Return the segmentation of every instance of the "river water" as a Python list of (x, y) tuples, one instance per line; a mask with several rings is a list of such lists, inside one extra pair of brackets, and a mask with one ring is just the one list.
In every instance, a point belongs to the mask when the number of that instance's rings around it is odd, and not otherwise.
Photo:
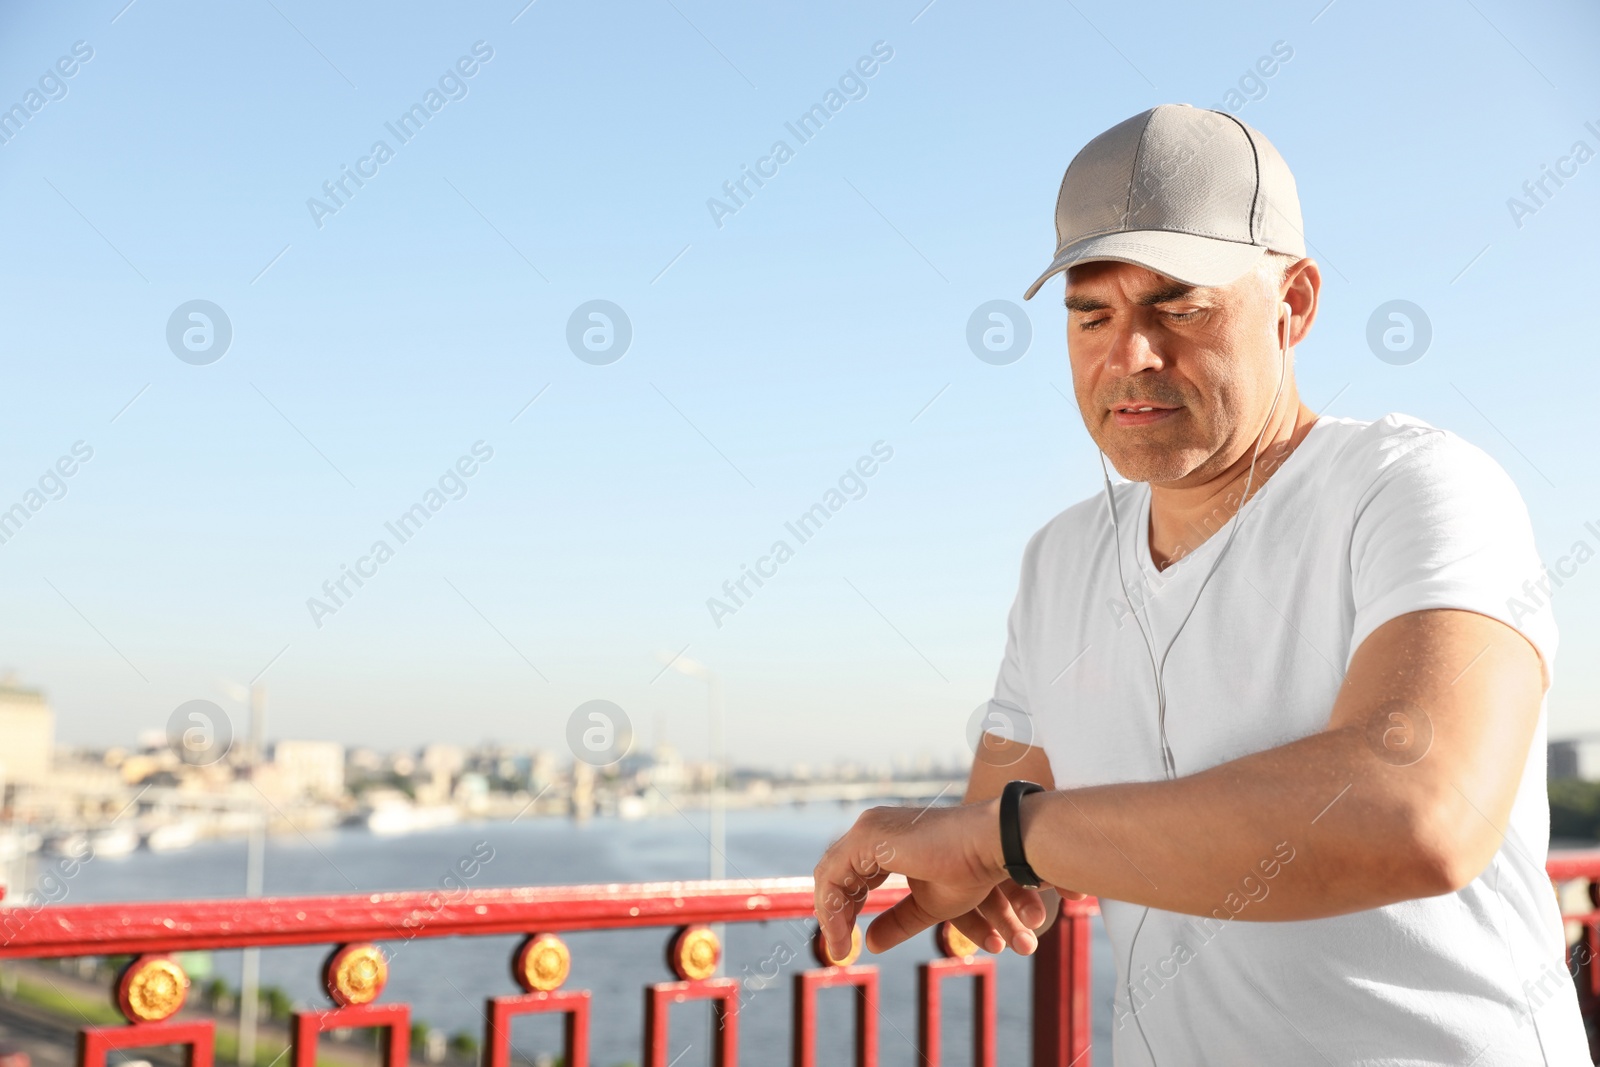
[[(469, 884), (472, 888), (704, 878), (708, 862), (706, 812), (691, 811), (637, 822), (598, 817), (584, 824), (549, 818), (473, 823), (386, 839), (357, 829), (272, 837), (266, 849), (265, 893), (275, 896), (438, 888), (463, 857), (493, 853)], [(468, 1030), (481, 1038), (485, 997), (519, 992), (509, 976), (509, 959), (520, 937), (496, 936), (384, 943), (391, 957), (390, 980), (381, 1000), (410, 1002), (413, 1018), (449, 1032)], [(592, 989), (591, 1058), (596, 1067), (639, 1062), (645, 984), (673, 979), (663, 961), (670, 928), (563, 934), (574, 956), (567, 987)], [(807, 945), (810, 924), (780, 922), (727, 924), (723, 974), (747, 979), (747, 994), (740, 1009), (741, 1061), (756, 1067), (789, 1064), (791, 975), (813, 964)], [(180, 852), (94, 859), (70, 882), (66, 903), (243, 896), (246, 848), (242, 841), (211, 841)], [(727, 878), (808, 875), (826, 844), (844, 831), (862, 808), (819, 804), (802, 807), (730, 811), (726, 823)], [(930, 934), (867, 961), (880, 964), (880, 1062), (887, 1067), (909, 1067), (916, 1062), (915, 963), (935, 956)], [(1006, 1065), (1027, 1062), (1031, 961), (1006, 952), (998, 966), (999, 1060)], [(326, 946), (262, 950), (262, 984), (282, 987), (301, 1006), (327, 1006), (318, 977)], [(836, 989), (819, 999), (819, 1064), (846, 1064), (854, 1010), (849, 992)], [(677, 1067), (710, 1064), (708, 1009), (703, 1003), (673, 1008), (673, 1047)], [(1095, 1038), (1101, 1063), (1109, 1060), (1109, 994), (1114, 978), (1108, 943), (1097, 917), (1094, 942)], [(967, 1063), (971, 982), (950, 981), (945, 992), (945, 1056), (948, 1063)], [(558, 1051), (559, 1030), (553, 1019), (519, 1019), (512, 1034), (517, 1054), (530, 1059), (537, 1051)], [(215, 973), (237, 986), (240, 953), (219, 951), (210, 959)], [(757, 988), (764, 961), (793, 959), (766, 988)]]

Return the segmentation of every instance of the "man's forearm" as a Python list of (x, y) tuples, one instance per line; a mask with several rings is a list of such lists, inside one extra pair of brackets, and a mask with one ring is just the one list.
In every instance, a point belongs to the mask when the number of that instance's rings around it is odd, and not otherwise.
[(1007, 782), (1016, 778), (1027, 778), (1052, 789), (1054, 782), (1048, 759), (1042, 748), (989, 733), (982, 733), (977, 745), (963, 801), (969, 803), (991, 799), (998, 796)]
[(1452, 890), (1425, 839), (1428, 825), (1413, 769), (1374, 760), (1358, 730), (1324, 732), (1172, 781), (1118, 784), (1035, 794), (1023, 800), (1021, 821), (1027, 858), (1043, 880), (1059, 887), (1188, 914), (1228, 916), (1261, 921), (1297, 920), (1341, 914)]

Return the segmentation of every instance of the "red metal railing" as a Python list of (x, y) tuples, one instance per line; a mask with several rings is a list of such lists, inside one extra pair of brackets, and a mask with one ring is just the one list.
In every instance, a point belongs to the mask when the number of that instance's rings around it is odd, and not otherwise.
[(1568, 970), (1575, 980), (1579, 1006), (1589, 1030), (1591, 1062), (1600, 1063), (1600, 1003), (1600, 849), (1577, 851), (1558, 851), (1550, 853), (1547, 863), (1547, 872), (1559, 895), (1563, 883), (1587, 882), (1583, 894), (1588, 906), (1576, 911), (1563, 910), (1563, 920), (1579, 926), (1578, 936), (1568, 947), (1566, 962)]
[[(510, 1019), (531, 1012), (559, 1012), (565, 1019), (566, 1065), (587, 1067), (590, 992), (562, 989), (570, 959), (561, 932), (656, 927), (674, 928), (666, 956), (678, 980), (645, 984), (644, 1067), (666, 1067), (668, 1007), (692, 999), (711, 1000), (717, 1024), (713, 1063), (737, 1067), (740, 980), (714, 977), (721, 949), (710, 923), (813, 919), (814, 898), (809, 877), (737, 882), (683, 882), (476, 890), (447, 897), (431, 892), (41, 907), (9, 921), (0, 910), (0, 959), (132, 954), (135, 959), (118, 975), (115, 999), (129, 1024), (81, 1030), (77, 1063), (102, 1066), (109, 1050), (179, 1044), (191, 1048), (191, 1067), (210, 1067), (213, 1056), (213, 1024), (169, 1021), (182, 1004), (188, 980), (170, 954), (190, 951), (319, 944), (338, 946), (323, 967), (323, 984), (334, 1006), (295, 1014), (291, 1031), (291, 1062), (298, 1067), (314, 1064), (319, 1035), (338, 1028), (377, 1027), (386, 1031), (385, 1062), (396, 1067), (409, 1061), (409, 1010), (407, 1004), (375, 1003), (387, 977), (387, 961), (374, 941), (523, 933), (510, 970), (524, 990), (518, 995), (489, 997), (485, 1006), (484, 1065), (503, 1067), (509, 1062)], [(1088, 992), (1090, 920), (1098, 905), (1091, 900), (1067, 903), (1057, 924), (1042, 940), (1035, 967), (1034, 1064), (1039, 1067), (1089, 1067), (1090, 1019)], [(940, 989), (948, 978), (971, 977), (977, 981), (972, 1024), (976, 1065), (994, 1067), (996, 963), (946, 926), (939, 931), (940, 957), (919, 965), (919, 1064), (939, 1065)], [(804, 1067), (815, 1059), (815, 998), (822, 987), (851, 986), (858, 996), (854, 1045), (856, 1067), (875, 1067), (877, 1060), (877, 967), (856, 962), (860, 939), (850, 958), (835, 963), (813, 942), (818, 965), (793, 976), (792, 1063)], [(863, 914), (879, 913), (907, 894), (903, 880), (896, 878), (868, 894)]]
[[(510, 964), (522, 993), (487, 998), (483, 1047), (485, 1067), (508, 1065), (510, 1020), (525, 1013), (562, 1014), (568, 1067), (587, 1067), (590, 992), (562, 989), (570, 960), (562, 932), (655, 927), (672, 927), (667, 956), (677, 980), (645, 984), (644, 1065), (666, 1067), (669, 1005), (693, 999), (711, 1000), (718, 1025), (714, 1063), (737, 1067), (739, 980), (714, 977), (721, 949), (710, 923), (812, 919), (813, 897), (809, 878), (738, 882), (686, 882), (479, 890), (447, 899), (435, 892), (44, 907), (10, 915), (0, 909), (0, 959), (132, 954), (135, 958), (118, 976), (115, 999), (129, 1023), (81, 1029), (77, 1063), (102, 1065), (109, 1050), (176, 1044), (191, 1048), (191, 1067), (211, 1067), (214, 1036), (211, 1022), (172, 1022), (188, 981), (169, 954), (182, 951), (318, 944), (338, 946), (324, 966), (323, 981), (334, 1006), (295, 1014), (291, 1031), (292, 1064), (313, 1065), (319, 1034), (351, 1026), (387, 1029), (386, 1063), (405, 1064), (409, 1049), (409, 1008), (403, 1003), (376, 1003), (387, 975), (387, 962), (373, 941), (525, 933)], [(1033, 1067), (1090, 1067), (1090, 924), (1096, 901), (1068, 902), (1033, 959)], [(988, 1067), (995, 1063), (995, 962), (945, 926), (939, 932), (940, 957), (918, 965), (918, 1063), (939, 1065), (940, 989), (948, 977), (973, 977), (978, 987), (973, 1002), (973, 1062)], [(815, 997), (822, 988), (848, 986), (858, 994), (853, 1056), (857, 1067), (876, 1067), (878, 968), (849, 959), (830, 962), (815, 944), (818, 965), (793, 976), (792, 1063), (809, 1067), (816, 1055)], [(1588, 907), (1563, 913), (1580, 931), (1567, 956), (1585, 1018), (1600, 1014), (1600, 850), (1552, 853), (1547, 868), (1554, 887), (1585, 881)], [(908, 892), (897, 877), (867, 896), (865, 914), (880, 913)]]

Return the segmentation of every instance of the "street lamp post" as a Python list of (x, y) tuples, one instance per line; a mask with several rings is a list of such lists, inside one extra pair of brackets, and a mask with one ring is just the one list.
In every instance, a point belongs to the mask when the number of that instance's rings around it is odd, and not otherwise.
[[(720, 679), (714, 671), (697, 661), (679, 655), (671, 659), (669, 666), (677, 672), (707, 683), (709, 745), (714, 777), (710, 804), (709, 863), (709, 877), (718, 881), (725, 878), (726, 749), (722, 709), (722, 692)], [(713, 927), (720, 943), (723, 936), (723, 924), (717, 923)], [(722, 969), (719, 960), (718, 973)]]
[[(243, 1067), (255, 1067), (259, 1004), (259, 948), (250, 947), (243, 950), (241, 963), (240, 1024), (237, 1062)], [(257, 898), (263, 894), (266, 815), (257, 795), (250, 797), (250, 809), (253, 816), (247, 846), (246, 877), (246, 897)], [(253, 791), (259, 789), (254, 776), (260, 764), (265, 741), (266, 715), (264, 684), (251, 684), (246, 691), (250, 738), (246, 758)]]

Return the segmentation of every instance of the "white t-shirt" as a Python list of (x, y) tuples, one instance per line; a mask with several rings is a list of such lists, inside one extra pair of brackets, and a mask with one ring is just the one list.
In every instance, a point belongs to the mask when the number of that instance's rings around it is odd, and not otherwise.
[[(1504, 841), (1488, 868), (1464, 890), (1336, 917), (1290, 922), (1221, 921), (1101, 899), (1117, 969), (1113, 1050), (1116, 1067), (1194, 1064), (1573, 1065), (1590, 1063), (1555, 896), (1547, 876), (1546, 716), (1542, 706)], [(1323, 731), (1353, 651), (1384, 621), (1421, 609), (1462, 608), (1504, 621), (1529, 638), (1550, 671), (1558, 636), (1549, 610), (1524, 587), (1542, 575), (1524, 502), (1504, 470), (1478, 448), (1406, 415), (1372, 422), (1322, 417), (1244, 509), (1234, 542), (1201, 596), (1166, 663), (1167, 735), (1180, 777)], [(1119, 583), (1110, 516), (1102, 495), (1067, 508), (1027, 544), (995, 699), (1023, 710), (994, 732), (1030, 741), (1046, 751), (1057, 788), (1164, 779), (1151, 660)], [(1115, 486), (1123, 569), (1134, 605), (1147, 612), (1159, 657), (1228, 536), (1226, 525), (1163, 573), (1150, 562), (1148, 483)], [(1240, 890), (1218, 905), (1241, 920), (1316, 828), (1310, 824), (1255, 868), (1240, 871)]]

